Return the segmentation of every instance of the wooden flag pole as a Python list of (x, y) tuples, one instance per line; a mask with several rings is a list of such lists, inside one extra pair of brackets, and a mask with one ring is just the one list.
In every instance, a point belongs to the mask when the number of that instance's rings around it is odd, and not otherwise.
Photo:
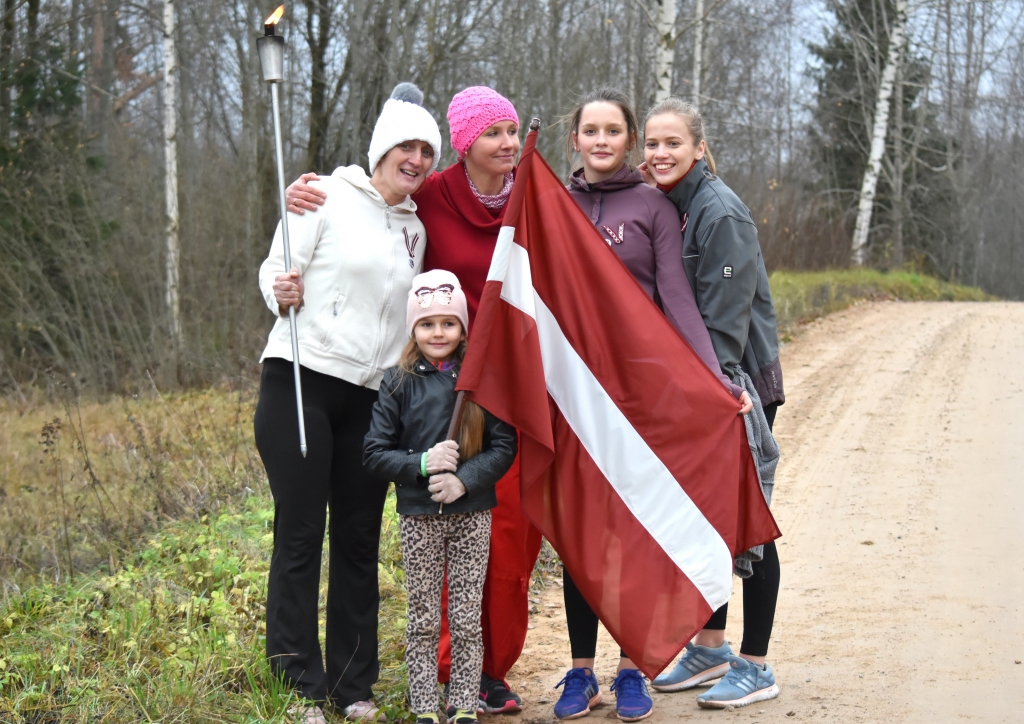
[(456, 440), (464, 409), (465, 401), (465, 391), (458, 391), (457, 394), (453, 413), (447, 433), (446, 440)]
[[(459, 391), (456, 398), (455, 405), (451, 421), (447, 433), (446, 440), (456, 440), (464, 408), (465, 400), (465, 391)], [(540, 131), (541, 119), (537, 117), (533, 117), (529, 127), (532, 132)]]
[[(446, 436), (446, 440), (456, 440), (461, 422), (465, 404), (465, 391), (458, 391), (451, 421)], [(531, 132), (539, 132), (541, 122), (540, 118), (533, 117), (529, 127)], [(443, 512), (443, 503), (439, 508), (439, 513)]]

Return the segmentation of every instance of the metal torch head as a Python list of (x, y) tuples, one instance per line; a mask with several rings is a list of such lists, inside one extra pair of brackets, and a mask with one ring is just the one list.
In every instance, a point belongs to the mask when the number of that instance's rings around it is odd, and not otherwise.
[(265, 83), (283, 82), (284, 38), (276, 35), (265, 35), (257, 39), (257, 48), (261, 66), (262, 76)]

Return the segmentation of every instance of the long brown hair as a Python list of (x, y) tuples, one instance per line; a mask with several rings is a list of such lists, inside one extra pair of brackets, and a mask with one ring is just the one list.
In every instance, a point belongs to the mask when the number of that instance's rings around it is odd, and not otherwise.
[[(483, 446), (483, 439), (485, 423), (483, 408), (467, 399), (464, 406), (457, 437), (459, 448), (459, 461), (463, 462), (479, 453)], [(423, 357), (413, 334), (403, 349), (398, 365), (402, 371), (403, 376), (409, 374), (416, 375), (415, 366)], [(463, 361), (467, 347), (467, 340), (462, 340), (452, 356), (451, 361), (459, 364)]]
[(701, 141), (705, 141), (705, 149), (704, 158), (712, 174), (716, 174), (716, 166), (709, 145), (706, 140), (705, 121), (697, 109), (690, 103), (674, 96), (657, 103), (647, 112), (644, 123), (646, 129), (647, 123), (652, 117), (666, 113), (675, 113), (684, 121), (693, 139), (695, 146), (699, 146)]

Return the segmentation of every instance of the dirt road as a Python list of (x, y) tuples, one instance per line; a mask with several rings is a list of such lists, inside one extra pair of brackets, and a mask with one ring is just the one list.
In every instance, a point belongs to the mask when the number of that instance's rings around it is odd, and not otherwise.
[[(647, 722), (705, 721), (784, 722), (823, 720), (842, 722), (1024, 722), (1024, 543), (1024, 303), (892, 303), (865, 304), (808, 325), (782, 352), (788, 402), (780, 409), (775, 430), (783, 453), (772, 506), (781, 528), (782, 587), (770, 656), (782, 693), (778, 699), (731, 712), (698, 710), (693, 693), (655, 694), (655, 713)], [(522, 715), (502, 721), (536, 724), (552, 721), (553, 687), (570, 663), (560, 589), (543, 594), (524, 656), (508, 678), (528, 702)], [(590, 714), (589, 720), (615, 719), (613, 699), (608, 693), (618, 649), (602, 630), (596, 669), (608, 702)], [(737, 651), (741, 637), (740, 586), (737, 582), (727, 636)]]

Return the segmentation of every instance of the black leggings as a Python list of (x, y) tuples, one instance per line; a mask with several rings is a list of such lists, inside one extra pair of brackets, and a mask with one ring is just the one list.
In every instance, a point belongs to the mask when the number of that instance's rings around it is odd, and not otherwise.
[[(565, 607), (572, 659), (595, 658), (596, 652), (599, 620), (597, 615), (586, 601), (563, 565), (563, 598)], [(620, 650), (620, 657), (627, 658), (626, 654)]]
[[(766, 656), (773, 625), (780, 582), (780, 568), (776, 545), (774, 541), (764, 546), (763, 560), (753, 564), (752, 576), (743, 580), (744, 629), (740, 653), (755, 656)], [(563, 593), (571, 651), (574, 658), (595, 658), (598, 630), (598, 618), (563, 567)], [(704, 627), (708, 630), (724, 630), (726, 626), (728, 603), (715, 612)], [(770, 430), (773, 424), (778, 405), (773, 403), (764, 409)], [(620, 656), (626, 657), (625, 653), (620, 650)]]
[[(744, 627), (740, 653), (753, 656), (766, 656), (772, 631), (780, 583), (780, 566), (776, 543), (773, 541), (764, 545), (763, 560), (752, 564), (753, 571), (750, 577), (743, 580), (743, 601)], [(725, 630), (728, 611), (728, 603), (716, 610), (704, 627), (705, 630)], [(770, 429), (772, 428), (778, 404), (765, 407), (765, 413)]]
[[(370, 698), (379, 673), (377, 629), (379, 600), (377, 566), (380, 529), (387, 484), (368, 475), (362, 464), (362, 447), (378, 392), (301, 367), (308, 454), (304, 459), (300, 454), (292, 362), (276, 358), (265, 360), (254, 424), (257, 447), (267, 472), (275, 506), (273, 551), (268, 581), (266, 653), (274, 670), (306, 698), (322, 703), (328, 700), (341, 707)], [(318, 637), (318, 606), (322, 548), (328, 508), (330, 512), (329, 546), (329, 583), (326, 607), (326, 672)]]

